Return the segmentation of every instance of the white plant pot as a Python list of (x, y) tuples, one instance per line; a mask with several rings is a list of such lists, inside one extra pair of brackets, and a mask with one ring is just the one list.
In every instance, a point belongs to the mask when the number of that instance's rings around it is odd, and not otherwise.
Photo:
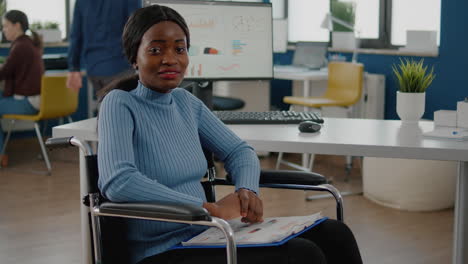
[(424, 113), (425, 109), (425, 93), (404, 93), (397, 90), (397, 94), (396, 107), (397, 113), (403, 123), (416, 123), (420, 120)]

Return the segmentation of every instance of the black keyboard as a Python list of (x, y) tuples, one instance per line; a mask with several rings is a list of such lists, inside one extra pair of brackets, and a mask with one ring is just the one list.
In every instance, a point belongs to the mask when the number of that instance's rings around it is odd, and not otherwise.
[(319, 123), (323, 123), (324, 121), (321, 116), (318, 112), (307, 112), (285, 111), (277, 111), (255, 112), (248, 112), (226, 111), (213, 111), (214, 114), (222, 121), (226, 124), (297, 124), (303, 121), (310, 120)]

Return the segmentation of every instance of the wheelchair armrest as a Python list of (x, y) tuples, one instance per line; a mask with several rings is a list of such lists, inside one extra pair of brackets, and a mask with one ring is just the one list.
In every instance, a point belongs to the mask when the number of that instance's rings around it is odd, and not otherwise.
[(326, 184), (327, 182), (325, 177), (317, 173), (300, 171), (288, 170), (262, 170), (260, 176), (260, 184), (287, 184), (306, 185), (313, 186), (317, 185)]
[[(260, 177), (260, 184), (284, 184), (305, 185), (314, 186), (328, 183), (326, 178), (322, 175), (317, 173), (291, 170), (261, 170)], [(232, 178), (230, 174), (226, 175), (226, 180), (220, 179), (216, 179), (215, 182), (216, 185), (232, 185)]]
[(103, 202), (99, 207), (99, 214), (108, 214), (116, 216), (136, 218), (156, 218), (168, 220), (187, 221), (211, 221), (211, 217), (205, 209), (197, 206), (184, 204), (167, 202), (135, 203), (123, 203)]

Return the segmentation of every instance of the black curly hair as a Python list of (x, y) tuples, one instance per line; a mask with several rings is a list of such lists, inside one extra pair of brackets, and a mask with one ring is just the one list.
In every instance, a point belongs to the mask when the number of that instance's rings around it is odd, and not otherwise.
[(183, 17), (176, 11), (166, 6), (157, 5), (153, 5), (138, 9), (133, 13), (125, 25), (122, 37), (124, 52), (130, 64), (135, 64), (138, 50), (142, 37), (149, 28), (158, 23), (165, 21), (170, 21), (176, 23), (184, 32), (186, 36), (187, 48), (190, 48), (190, 36), (188, 27)]
[[(189, 30), (184, 18), (176, 11), (166, 6), (157, 5), (153, 5), (138, 9), (131, 15), (124, 27), (122, 38), (123, 49), (128, 61), (132, 66), (136, 61), (137, 55), (141, 40), (146, 31), (154, 25), (164, 21), (170, 21), (176, 23), (184, 32), (186, 36), (187, 50), (190, 46), (190, 37)], [(138, 84), (138, 75), (136, 74), (123, 77), (123, 78), (114, 80), (108, 85), (99, 91), (98, 92), (99, 101), (102, 101), (107, 94), (114, 89), (118, 89), (128, 91), (135, 89)]]

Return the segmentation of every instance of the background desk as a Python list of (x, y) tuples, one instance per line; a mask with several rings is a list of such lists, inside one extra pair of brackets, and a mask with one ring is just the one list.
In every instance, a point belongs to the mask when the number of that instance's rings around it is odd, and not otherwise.
[[(325, 124), (320, 133), (307, 134), (298, 132), (296, 125), (233, 125), (229, 126), (235, 133), (259, 151), (285, 152), (329, 154), (334, 155), (350, 155), (376, 157), (458, 161), (459, 165), (455, 206), (453, 264), (468, 264), (468, 141), (437, 140), (422, 137), (421, 133), (433, 129), (433, 122), (421, 121), (418, 126), (402, 126), (401, 121), (385, 120), (330, 118), (325, 118)], [(53, 128), (53, 137), (62, 137), (75, 136), (86, 141), (97, 141), (96, 124), (97, 119), (93, 118)], [(80, 157), (80, 174), (84, 172), (83, 157)], [(81, 174), (81, 185), (83, 178)], [(82, 230), (87, 230), (85, 226)]]
[[(241, 99), (245, 102), (245, 106), (239, 111), (267, 111), (271, 110), (270, 100), (270, 93), (272, 92), (270, 88), (270, 81), (237, 80), (235, 81), (215, 81), (213, 87), (213, 94), (219, 96), (232, 97)], [(291, 80), (296, 80), (301, 81), (301, 86), (309, 88), (302, 89), (297, 95), (303, 95), (304, 91), (307, 95), (309, 93), (311, 81), (321, 81), (322, 83), (328, 79), (328, 75), (327, 71), (290, 72), (274, 70), (274, 79)]]
[(328, 70), (321, 70), (299, 71), (296, 72), (287, 70), (287, 71), (274, 68), (274, 79), (292, 80), (296, 80), (303, 81), (303, 92), (302, 96), (310, 96), (310, 81), (324, 81), (328, 80)]
[[(363, 118), (384, 119), (385, 87), (385, 76), (381, 74), (371, 74), (366, 72), (364, 75), (363, 91), (361, 99), (353, 108), (353, 112), (352, 117)], [(295, 96), (319, 96), (324, 93), (326, 86), (324, 88), (324, 81), (328, 81), (328, 71), (326, 70), (292, 71), (274, 68), (274, 79), (298, 81), (302, 81), (302, 92), (297, 92), (297, 85), (293, 85), (293, 90), (292, 94)], [(339, 107), (329, 107), (323, 110), (323, 116), (334, 117), (344, 117), (345, 115), (339, 109)], [(316, 84), (312, 85), (310, 84), (314, 81)]]

